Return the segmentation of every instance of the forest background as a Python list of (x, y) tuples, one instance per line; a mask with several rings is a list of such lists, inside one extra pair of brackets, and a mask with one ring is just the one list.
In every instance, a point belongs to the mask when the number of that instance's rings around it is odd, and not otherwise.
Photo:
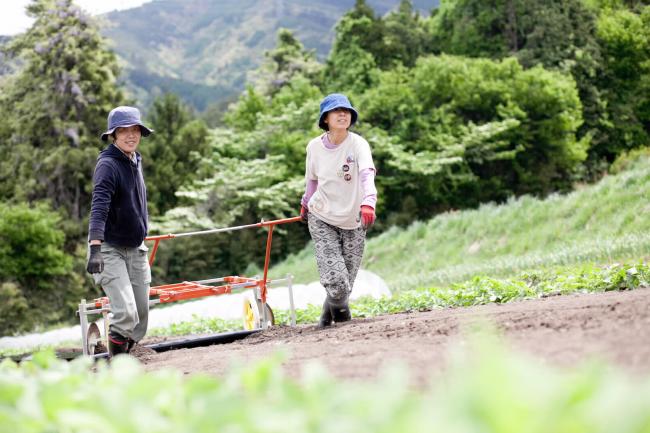
[[(130, 87), (121, 76), (120, 60), (100, 31), (101, 23), (81, 12), (71, 0), (34, 0), (28, 9), (35, 22), (26, 33), (2, 41), (0, 89), (0, 332), (4, 335), (73, 320), (78, 299), (100, 295), (85, 272), (86, 238), (94, 162), (102, 144), (98, 138), (110, 109), (119, 104), (140, 104), (155, 134), (141, 142), (153, 232), (177, 232), (250, 223), (297, 215), (304, 186), (305, 145), (320, 132), (316, 124), (319, 100), (331, 91), (346, 93), (361, 114), (355, 130), (370, 142), (378, 171), (378, 221), (370, 236), (439, 214), (524, 195), (543, 197), (601, 179), (617, 156), (648, 145), (650, 130), (650, 7), (646, 1), (600, 0), (489, 0), (446, 0), (425, 12), (405, 0), (383, 15), (361, 0), (336, 21), (330, 49), (325, 56), (305, 47), (294, 31), (282, 28), (257, 68), (246, 73), (245, 90), (232, 102), (226, 92), (209, 105), (193, 97), (195, 91), (176, 94), (161, 81), (147, 104), (130, 68)], [(154, 284), (212, 276), (256, 273), (263, 259), (265, 236), (251, 230), (215, 237), (190, 238), (162, 244), (154, 270)], [(304, 248), (310, 239), (304, 226), (280, 229), (274, 239), (273, 262)]]

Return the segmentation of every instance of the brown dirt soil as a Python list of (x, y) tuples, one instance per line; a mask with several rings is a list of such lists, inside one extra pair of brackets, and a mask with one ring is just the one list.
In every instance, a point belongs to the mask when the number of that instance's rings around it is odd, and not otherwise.
[(282, 350), (288, 353), (282, 366), (290, 377), (299, 378), (306, 363), (317, 360), (339, 379), (373, 380), (386, 364), (397, 361), (408, 366), (415, 383), (422, 384), (445, 367), (450, 348), (463, 343), (467, 329), (484, 323), (485, 319), (496, 325), (508, 347), (526, 353), (552, 365), (567, 366), (595, 357), (621, 367), (635, 374), (650, 374), (650, 288), (631, 291), (559, 296), (499, 305), (495, 304), (468, 308), (441, 309), (425, 312), (406, 313), (354, 319), (350, 322), (318, 330), (313, 324), (294, 327), (277, 327), (250, 336), (234, 343), (150, 354), (140, 358), (148, 371), (171, 367), (189, 374), (198, 372), (222, 375), (233, 365), (243, 366)]

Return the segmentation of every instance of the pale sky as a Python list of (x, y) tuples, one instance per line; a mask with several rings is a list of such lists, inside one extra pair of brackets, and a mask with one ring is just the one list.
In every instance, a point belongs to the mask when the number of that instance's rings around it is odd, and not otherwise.
[[(32, 25), (32, 20), (25, 14), (25, 8), (30, 2), (30, 0), (2, 0), (0, 3), (0, 35), (13, 35), (23, 32)], [(74, 0), (74, 3), (93, 15), (101, 14), (115, 10), (121, 10), (136, 7), (152, 0)]]

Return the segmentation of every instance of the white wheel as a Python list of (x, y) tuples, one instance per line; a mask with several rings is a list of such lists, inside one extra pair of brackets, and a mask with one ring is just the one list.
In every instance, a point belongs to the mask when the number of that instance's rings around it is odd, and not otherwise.
[[(245, 297), (243, 307), (243, 326), (245, 330), (253, 330), (263, 328), (262, 324), (263, 320), (262, 316), (260, 313), (260, 306), (262, 304)], [(267, 327), (274, 326), (274, 317), (273, 312), (269, 305), (265, 304)]]
[(98, 325), (94, 322), (89, 325), (88, 330), (86, 336), (86, 340), (84, 343), (86, 347), (88, 354), (93, 355), (98, 353), (97, 349), (101, 342), (101, 334)]

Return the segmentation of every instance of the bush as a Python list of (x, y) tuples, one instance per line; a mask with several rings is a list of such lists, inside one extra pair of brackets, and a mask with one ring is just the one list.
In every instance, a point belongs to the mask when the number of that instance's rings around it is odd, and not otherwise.
[(59, 215), (53, 212), (45, 205), (30, 207), (24, 203), (20, 205), (0, 205), (0, 317), (0, 333), (4, 334), (30, 330), (34, 324), (50, 324), (72, 316), (74, 307), (84, 293), (83, 279), (73, 271), (73, 258), (63, 251), (64, 233), (58, 227), (61, 223)]

